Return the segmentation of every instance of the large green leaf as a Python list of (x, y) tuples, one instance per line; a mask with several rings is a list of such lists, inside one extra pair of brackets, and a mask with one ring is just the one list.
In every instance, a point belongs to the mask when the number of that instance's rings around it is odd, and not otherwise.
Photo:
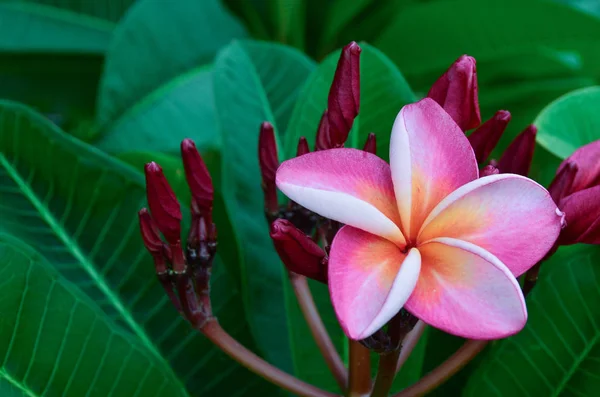
[(116, 23), (122, 16), (125, 12), (136, 0), (98, 0), (94, 1), (84, 0), (0, 0), (1, 2), (12, 3), (31, 3), (49, 6), (48, 9), (55, 8), (67, 11), (70, 11), (74, 14), (72, 18), (77, 18), (82, 15)]
[[(59, 272), (97, 302), (104, 312), (138, 338), (143, 346), (159, 358), (162, 366), (171, 369), (192, 395), (232, 395), (239, 392), (239, 382), (243, 383), (248, 393), (264, 393), (265, 383), (228, 359), (183, 320), (175, 311), (156, 280), (151, 259), (143, 247), (137, 229), (136, 211), (145, 205), (143, 174), (66, 135), (49, 122), (25, 107), (4, 101), (0, 106), (0, 230), (7, 231), (38, 249)], [(213, 304), (222, 326), (250, 348), (255, 347), (244, 323), (241, 298), (217, 255), (213, 277)]]
[(34, 396), (41, 395), (136, 396), (188, 396), (185, 390), (169, 368), (137, 339), (117, 325), (73, 284), (65, 281), (39, 254), (29, 247), (0, 234), (0, 276), (2, 287), (0, 338), (1, 342), (0, 390), (4, 396), (13, 394), (5, 389), (9, 384), (15, 395)]
[(221, 141), (219, 131), (216, 125), (216, 120), (213, 96), (212, 74), (212, 67), (207, 65), (195, 69), (172, 80), (147, 96), (132, 107), (103, 133), (95, 143), (96, 146), (110, 153), (118, 153), (142, 149), (147, 151), (177, 153), (179, 149), (180, 142), (185, 138), (193, 138), (201, 151), (220, 149)]
[(104, 126), (116, 121), (124, 112), (151, 92), (176, 77), (211, 61), (218, 50), (233, 39), (245, 36), (244, 28), (226, 11), (218, 0), (182, 0), (175, 2), (160, 2), (152, 0), (139, 0), (128, 12), (116, 29), (107, 56), (104, 74), (100, 84), (97, 115), (97, 120)]
[(291, 372), (293, 368), (292, 349), (286, 311), (283, 267), (270, 241), (267, 222), (264, 217), (260, 175), (258, 163), (258, 135), (260, 124), (266, 120), (273, 123), (277, 131), (284, 130), (289, 120), (300, 86), (313, 68), (312, 62), (295, 50), (274, 44), (253, 42), (236, 42), (225, 48), (217, 57), (214, 72), (215, 98), (219, 123), (222, 131), (224, 149), (222, 153), (223, 175), (222, 184), (225, 203), (240, 245), (243, 293), (252, 332), (261, 350), (269, 360), (284, 370)]
[(537, 141), (549, 151), (562, 159), (572, 154), (577, 148), (594, 141), (600, 139), (600, 115), (597, 110), (600, 105), (600, 87), (589, 87), (566, 94), (544, 108), (535, 120), (535, 124), (538, 128)]
[[(591, 76), (597, 76), (600, 64), (600, 43), (592, 39), (600, 34), (600, 19), (561, 4), (540, 0), (507, 0), (500, 2), (483, 2), (476, 0), (444, 1), (422, 2), (412, 7), (400, 10), (395, 16), (394, 21), (373, 43), (395, 61), (407, 76), (420, 75), (433, 71), (442, 72), (460, 55), (466, 53), (482, 61), (501, 57), (519, 52), (526, 53), (542, 47), (565, 51), (574, 51), (582, 57), (583, 71)], [(426, 27), (422, 21), (427, 21)]]
[(38, 4), (23, 2), (0, 3), (0, 20), (2, 24), (2, 35), (0, 35), (0, 51), (7, 51), (21, 53), (31, 52), (97, 54), (103, 54), (108, 46), (114, 25), (113, 23), (84, 15), (77, 15), (71, 12)]
[(572, 246), (561, 249), (548, 263), (543, 264), (540, 280), (527, 300), (529, 318), (525, 329), (515, 336), (496, 342), (489, 353), (471, 377), (463, 395), (467, 396), (594, 396), (600, 389), (600, 378), (597, 374), (600, 368), (600, 272), (598, 265), (600, 258), (600, 246)]
[[(378, 154), (384, 158), (388, 158), (390, 133), (395, 117), (403, 105), (417, 100), (402, 75), (384, 54), (366, 43), (361, 43), (361, 85), (360, 112), (348, 140), (348, 147), (362, 147), (369, 133), (374, 131), (377, 135), (377, 144)], [(298, 139), (302, 136), (306, 137), (310, 145), (314, 145), (318, 125), (323, 112), (327, 106), (327, 97), (339, 57), (340, 51), (336, 51), (325, 59), (321, 65), (310, 76), (301, 93), (297, 103), (285, 137), (285, 154), (289, 157), (294, 156)]]

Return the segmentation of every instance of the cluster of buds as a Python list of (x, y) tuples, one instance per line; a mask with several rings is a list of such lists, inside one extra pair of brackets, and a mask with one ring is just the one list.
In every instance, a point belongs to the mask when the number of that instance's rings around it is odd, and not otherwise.
[[(482, 124), (479, 107), (476, 63), (475, 59), (464, 54), (454, 62), (449, 68), (433, 85), (428, 93), (428, 97), (432, 98), (442, 106), (465, 132), (475, 128), (468, 138), (473, 148), (478, 163), (484, 164), (499, 141), (511, 118), (511, 114), (505, 110), (500, 110)], [(529, 125), (514, 139), (498, 161), (492, 160), (481, 169), (481, 176), (485, 176), (500, 173), (512, 173), (527, 176), (533, 157), (537, 130), (535, 126)]]
[[(185, 248), (181, 245), (181, 211), (179, 203), (160, 166), (153, 162), (145, 165), (147, 199), (150, 211), (144, 208), (139, 211), (140, 229), (145, 247), (153, 257), (157, 275), (165, 291), (176, 308), (193, 326), (200, 328), (213, 317), (210, 301), (210, 277), (217, 244), (216, 228), (212, 220), (213, 190), (211, 177), (192, 140), (186, 139), (180, 144), (187, 182), (191, 192), (191, 225)], [(161, 232), (165, 241), (160, 237)]]

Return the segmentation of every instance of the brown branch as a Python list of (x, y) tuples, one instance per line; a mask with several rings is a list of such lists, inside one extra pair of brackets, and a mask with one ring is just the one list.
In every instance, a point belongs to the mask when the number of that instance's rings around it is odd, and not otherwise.
[(420, 339), (423, 333), (427, 326), (423, 321), (419, 320), (412, 330), (407, 335), (403, 341), (401, 350), (396, 369), (396, 374), (400, 371), (402, 367), (407, 360)]
[(289, 374), (271, 365), (243, 346), (238, 341), (233, 338), (220, 326), (215, 318), (211, 318), (203, 327), (199, 329), (207, 338), (229, 356), (243, 366), (272, 383), (290, 392), (302, 397), (339, 397), (338, 395), (322, 390), (314, 386), (304, 382)]
[(347, 371), (336, 349), (331, 340), (320, 316), (312, 296), (306, 277), (290, 272), (288, 272), (294, 291), (302, 312), (318, 347), (325, 360), (328, 367), (342, 390), (345, 390), (348, 377)]
[(349, 340), (349, 379), (347, 395), (349, 397), (364, 397), (368, 396), (371, 390), (371, 371), (370, 350), (363, 346), (359, 341)]
[(485, 340), (467, 340), (453, 355), (418, 381), (418, 382), (396, 394), (392, 397), (414, 397), (421, 396), (436, 388), (443, 383), (461, 369), (475, 357), (480, 352), (485, 348), (489, 341)]

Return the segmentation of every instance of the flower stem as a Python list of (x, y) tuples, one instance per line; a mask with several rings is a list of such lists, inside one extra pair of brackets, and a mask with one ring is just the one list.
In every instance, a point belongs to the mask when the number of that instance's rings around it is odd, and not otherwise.
[(359, 342), (360, 341), (349, 340), (349, 381), (346, 395), (349, 397), (364, 397), (368, 396), (371, 390), (371, 372), (370, 351)]
[(418, 381), (418, 382), (396, 394), (392, 397), (415, 397), (424, 395), (437, 387), (443, 383), (461, 369), (469, 362), (480, 352), (485, 348), (489, 341), (483, 340), (467, 340), (453, 355)]
[(294, 291), (302, 312), (318, 347), (325, 360), (328, 367), (342, 390), (345, 390), (348, 377), (347, 371), (338, 353), (329, 336), (321, 318), (312, 296), (306, 277), (290, 272), (288, 272)]
[(411, 354), (421, 337), (423, 333), (427, 326), (423, 321), (419, 320), (412, 330), (408, 333), (403, 341), (401, 350), (396, 369), (396, 373), (398, 373)]
[(287, 373), (271, 365), (243, 346), (238, 341), (233, 338), (221, 327), (216, 319), (212, 318), (199, 329), (208, 339), (233, 359), (243, 366), (272, 383), (290, 392), (302, 397), (340, 397), (333, 394), (306, 383)]

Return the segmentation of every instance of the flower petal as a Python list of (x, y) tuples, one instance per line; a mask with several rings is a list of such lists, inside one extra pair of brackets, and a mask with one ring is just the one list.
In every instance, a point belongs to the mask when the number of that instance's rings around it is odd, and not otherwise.
[(406, 309), (424, 322), (449, 333), (466, 338), (475, 339), (493, 339), (502, 338), (516, 333), (522, 329), (527, 319), (527, 314), (524, 297), (517, 281), (508, 268), (492, 254), (471, 243), (449, 238), (438, 238), (418, 247), (422, 257), (422, 267), (418, 282), (410, 298), (405, 305)]
[(345, 226), (335, 235), (330, 254), (328, 275), (331, 298), (338, 319), (344, 331), (349, 338), (357, 340), (370, 336), (388, 322), (402, 307), (411, 294), (419, 276), (420, 266), (420, 254), (415, 248), (411, 249), (408, 254), (403, 254), (396, 245), (385, 239), (349, 226)]
[(434, 209), (425, 221), (418, 238), (421, 243), (439, 237), (452, 237), (473, 243), (488, 251), (495, 256), (511, 270), (515, 276), (519, 276), (540, 260), (550, 249), (556, 240), (560, 231), (562, 215), (546, 189), (528, 178), (511, 174), (501, 174), (483, 177), (460, 188), (451, 194)]
[(459, 187), (477, 178), (478, 170), (474, 153), (468, 140), (461, 129), (448, 114), (432, 99), (426, 98), (416, 103), (404, 106), (394, 122), (390, 146), (390, 161), (393, 182), (404, 233), (407, 238), (413, 242), (423, 221), (431, 210), (446, 196)]
[(399, 219), (389, 166), (385, 161), (374, 155), (360, 150), (341, 148), (314, 152), (283, 162), (277, 171), (276, 180), (277, 185), (287, 196), (301, 205), (320, 215), (386, 238), (404, 246), (405, 241), (398, 226)]

